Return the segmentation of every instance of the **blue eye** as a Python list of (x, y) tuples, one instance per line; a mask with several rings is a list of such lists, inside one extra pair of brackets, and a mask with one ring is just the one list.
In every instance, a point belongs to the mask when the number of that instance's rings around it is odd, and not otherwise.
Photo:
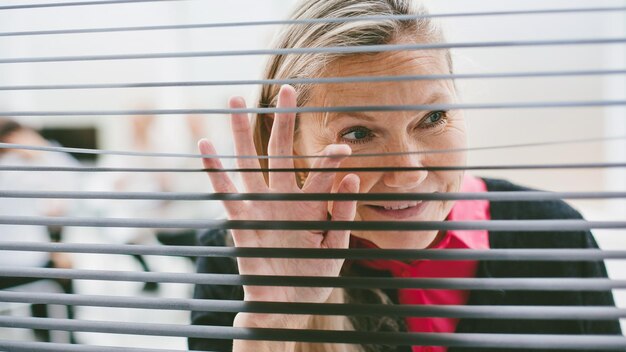
[(359, 130), (355, 131), (353, 131), (343, 135), (344, 138), (357, 140), (367, 138), (369, 135), (367, 131)]
[(341, 133), (341, 138), (349, 142), (354, 143), (360, 143), (364, 142), (368, 140), (372, 137), (372, 131), (364, 127), (356, 127), (348, 129), (347, 131)]
[(439, 111), (438, 111), (430, 114), (428, 118), (428, 122), (432, 123), (436, 123), (437, 122), (443, 118), (443, 112)]
[(437, 125), (442, 123), (445, 122), (445, 117), (446, 119), (447, 112), (443, 111), (433, 111), (435, 112), (431, 112), (424, 120), (423, 123), (426, 124), (426, 127), (432, 127), (433, 125)]

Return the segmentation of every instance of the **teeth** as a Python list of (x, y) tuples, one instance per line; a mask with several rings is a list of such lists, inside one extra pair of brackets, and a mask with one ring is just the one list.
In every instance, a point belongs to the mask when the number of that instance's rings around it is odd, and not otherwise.
[(384, 209), (387, 210), (401, 210), (416, 206), (418, 204), (403, 204), (405, 205), (389, 206), (384, 206)]

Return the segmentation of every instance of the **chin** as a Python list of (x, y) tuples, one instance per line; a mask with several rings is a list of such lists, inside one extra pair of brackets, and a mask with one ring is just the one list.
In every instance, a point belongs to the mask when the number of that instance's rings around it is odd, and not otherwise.
[(370, 241), (382, 249), (422, 249), (428, 247), (437, 235), (437, 231), (390, 231), (386, 232), (375, 232), (355, 233), (354, 235)]
[[(452, 203), (448, 202), (442, 202), (424, 201), (408, 207), (405, 205), (392, 207), (388, 203), (384, 209), (381, 203), (374, 205), (360, 205), (357, 220), (362, 221), (443, 221), (451, 208)], [(425, 248), (430, 245), (437, 235), (438, 231), (434, 230), (416, 231), (375, 231), (353, 232), (355, 236), (363, 238), (372, 242), (381, 248), (388, 249), (418, 249)]]

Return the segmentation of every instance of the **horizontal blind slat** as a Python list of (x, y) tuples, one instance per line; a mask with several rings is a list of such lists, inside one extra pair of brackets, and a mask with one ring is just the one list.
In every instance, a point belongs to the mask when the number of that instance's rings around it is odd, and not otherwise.
[(13, 5), (0, 6), (0, 10), (12, 10), (35, 9), (42, 8), (65, 7), (83, 6), (100, 5), (111, 5), (126, 4), (135, 3), (158, 2), (163, 2), (170, 1), (168, 2), (179, 1), (186, 1), (184, 0), (98, 0), (94, 1), (76, 1), (70, 2), (48, 3), (33, 4)]
[(609, 191), (595, 192), (561, 192), (525, 191), (466, 193), (462, 192), (456, 193), (359, 193), (355, 194), (335, 193), (216, 193), (174, 192), (113, 192), (91, 191), (24, 191), (0, 190), (0, 197), (11, 198), (93, 199), (126, 200), (162, 200), (183, 201), (252, 200), (275, 201), (326, 201), (349, 200), (368, 201), (377, 200), (418, 200), (427, 201), (460, 200), (518, 201), (538, 201), (576, 199), (617, 199), (626, 198), (626, 192), (613, 192)]
[(488, 110), (511, 109), (544, 109), (567, 108), (616, 107), (626, 106), (626, 100), (608, 100), (568, 101), (542, 101), (495, 103), (466, 103), (444, 104), (396, 105), (335, 106), (303, 106), (291, 108), (279, 108), (275, 107), (261, 108), (214, 108), (192, 109), (163, 109), (141, 110), (92, 110), (58, 111), (0, 111), (0, 117), (70, 116), (118, 116), (141, 115), (179, 115), (212, 114), (220, 115), (229, 114), (245, 114), (302, 113), (317, 112), (321, 113), (344, 112), (357, 112), (412, 111), (447, 110)]
[(42, 217), (28, 216), (0, 216), (0, 224), (54, 226), (101, 227), (157, 228), (200, 229), (247, 229), (282, 230), (355, 230), (388, 231), (391, 227), (395, 231), (467, 230), (510, 231), (536, 232), (551, 231), (559, 232), (568, 231), (586, 231), (594, 229), (626, 229), (626, 221), (597, 221), (575, 220), (500, 220), (478, 221), (405, 221), (401, 222), (389, 221), (299, 221), (265, 220), (261, 221), (253, 220), (163, 220), (131, 218)]
[(82, 280), (125, 281), (138, 282), (161, 282), (191, 284), (230, 285), (273, 286), (323, 287), (400, 289), (405, 288), (440, 289), (479, 290), (514, 290), (537, 291), (566, 291), (570, 290), (587, 291), (607, 291), (613, 289), (626, 289), (626, 280), (615, 280), (599, 278), (586, 278), (582, 279), (570, 278), (438, 278), (395, 278), (363, 277), (327, 277), (242, 275), (230, 274), (142, 272), (122, 271), (65, 269), (37, 268), (14, 268), (0, 267), (0, 277), (11, 277), (60, 278)]
[[(196, 351), (164, 349), (158, 349), (131, 347), (116, 347), (76, 344), (70, 344), (47, 342), (32, 342), (24, 341), (0, 340), (0, 347), (3, 351), (12, 352), (31, 352), (35, 351), (40, 352), (200, 352), (200, 351)], [(201, 351), (203, 352), (212, 352), (210, 351)]]
[(449, 80), (482, 79), (520, 78), (549, 77), (588, 76), (613, 75), (619, 75), (626, 74), (626, 70), (614, 69), (606, 70), (579, 70), (557, 71), (514, 72), (465, 74), (461, 73), (381, 76), (322, 77), (316, 78), (259, 79), (237, 80), (191, 81), (145, 82), (74, 84), (28, 85), (0, 86), (0, 91), (19, 90), (60, 90), (83, 89), (103, 89), (136, 88), (179, 87), (222, 86), (245, 85), (288, 84), (292, 85), (301, 84), (361, 83), (378, 82), (395, 82), (425, 80)]
[(282, 314), (332, 315), (373, 316), (452, 317), (457, 318), (488, 319), (576, 320), (614, 320), (626, 317), (626, 309), (597, 306), (591, 307), (569, 306), (506, 306), (496, 305), (486, 306), (448, 305), (444, 306), (360, 304), (293, 303), (281, 302), (258, 302), (231, 300), (191, 299), (115, 296), (17, 292), (0, 291), (0, 301), (6, 302), (55, 304), (137, 309), (178, 310), (190, 311), (267, 313)]
[(176, 246), (121, 244), (98, 244), (13, 242), (0, 241), (0, 250), (54, 252), (133, 255), (185, 256), (196, 257), (246, 257), (279, 258), (328, 259), (380, 259), (415, 260), (419, 259), (436, 260), (451, 260), (546, 261), (597, 261), (609, 259), (626, 259), (626, 250), (572, 249), (496, 249), (488, 250), (448, 249), (444, 250), (378, 249), (355, 248), (347, 249), (281, 248), (237, 247), (215, 246)]
[(581, 335), (505, 334), (421, 333), (367, 332), (282, 329), (238, 328), (219, 326), (193, 326), (170, 324), (140, 323), (93, 321), (43, 318), (0, 317), (0, 326), (18, 328), (41, 329), (49, 329), (106, 333), (207, 338), (286, 341), (323, 342), (359, 344), (418, 345), (436, 345), (455, 347), (511, 347), (533, 349), (616, 349), (626, 348), (626, 339), (622, 336), (596, 335), (580, 336)]
[[(271, 156), (265, 155), (207, 155), (187, 153), (145, 152), (123, 151), (81, 148), (74, 148), (54, 146), (41, 146), (7, 143), (0, 143), (0, 149), (11, 149), (32, 150), (52, 152), (60, 152), (84, 154), (109, 155), (116, 155), (140, 157), (159, 157), (182, 158), (209, 158), (232, 159), (312, 159), (327, 158), (330, 156), (322, 155), (275, 155)], [(346, 156), (346, 158), (354, 158), (375, 157), (380, 156), (384, 157), (406, 155), (415, 155), (452, 153), (506, 149), (535, 147), (598, 142), (612, 142), (626, 139), (626, 136), (609, 136), (603, 137), (550, 141), (489, 146), (484, 146), (465, 148), (437, 149), (402, 152), (374, 153), (357, 153)]]
[(0, 166), (0, 171), (11, 172), (58, 172), (109, 173), (117, 172), (138, 173), (252, 173), (269, 172), (267, 173), (322, 172), (395, 172), (424, 171), (441, 171), (448, 172), (452, 171), (489, 170), (558, 170), (626, 168), (626, 162), (619, 162), (615, 163), (585, 163), (533, 164), (501, 165), (440, 166), (396, 167), (385, 166), (379, 167), (328, 167), (262, 168), (148, 168), (124, 167), (67, 167), (10, 165)]
[(532, 47), (553, 46), (603, 45), (626, 44), (626, 38), (585, 38), (541, 40), (520, 40), (476, 42), (406, 44), (389, 44), (354, 46), (322, 47), (308, 47), (269, 49), (225, 50), (190, 52), (170, 52), (135, 54), (93, 55), (71, 56), (0, 58), (0, 64), (33, 63), (91, 61), (154, 59), (193, 58), (270, 55), (304, 54), (321, 53), (346, 54), (387, 52), (411, 50), (436, 50), (455, 49), (488, 48)]
[[(169, 30), (209, 28), (229, 27), (258, 26), (296, 24), (323, 23), (352, 22), (369, 21), (404, 20), (412, 20), (422, 18), (442, 18), (465, 17), (501, 16), (522, 15), (565, 14), (604, 12), (616, 12), (625, 11), (626, 7), (620, 6), (615, 6), (611, 7), (562, 8), (502, 11), (463, 12), (430, 14), (406, 15), (363, 16), (348, 18), (326, 18), (283, 20), (248, 21), (234, 22), (208, 23), (173, 25), (98, 28), (87, 28), (60, 30), (9, 32), (0, 33), (1, 36), (57, 35), (62, 34), (95, 33), (129, 31)], [(22, 7), (26, 6), (35, 7), (41, 7), (46, 5), (17, 5), (13, 7)], [(167, 0), (143, 0), (143, 2), (154, 1), (169, 1)], [(125, 2), (138, 2), (142, 0), (128, 0)], [(87, 5), (84, 3), (77, 3), (80, 5)], [(52, 6), (61, 6), (59, 3)], [(99, 2), (105, 3), (108, 1), (100, 1)], [(125, 0), (119, 0), (116, 2), (121, 2)], [(179, 0), (168, 0), (171, 1), (181, 1)]]

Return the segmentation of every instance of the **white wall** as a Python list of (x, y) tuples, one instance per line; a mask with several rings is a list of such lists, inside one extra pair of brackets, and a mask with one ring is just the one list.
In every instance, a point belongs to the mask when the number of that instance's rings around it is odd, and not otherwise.
[[(222, 22), (252, 19), (283, 18), (293, 0), (216, 2), (197, 0), (193, 1), (57, 8), (0, 12), (0, 31), (94, 27), (106, 27), (185, 23)], [(55, 56), (219, 50), (266, 47), (275, 26), (65, 35), (61, 36), (0, 37), (0, 49), (3, 57)], [(258, 78), (264, 63), (263, 56), (242, 57), (13, 64), (0, 65), (0, 84), (27, 84), (179, 81)], [(624, 133), (623, 109), (584, 108), (580, 109), (520, 109), (467, 111), (471, 146), (479, 146), (592, 137)], [(6, 110), (105, 110), (151, 108), (196, 108), (223, 107), (231, 94), (243, 95), (252, 100), (257, 87), (215, 87), (1, 92), (0, 107)], [(623, 35), (624, 13), (600, 13), (489, 17), (475, 17), (442, 20), (450, 42), (538, 39), (610, 37)], [(619, 68), (624, 66), (622, 45), (598, 45), (591, 46), (485, 49), (464, 49), (455, 51), (456, 71), (460, 73)], [(465, 102), (494, 102), (596, 100), (624, 97), (624, 77), (539, 78), (458, 81)], [(620, 145), (613, 142), (471, 153), (469, 161), (475, 164), (503, 163), (580, 162), (619, 160)], [(492, 176), (508, 178), (530, 186), (553, 190), (614, 189), (624, 177), (614, 176), (608, 170), (592, 171), (569, 171), (508, 171), (483, 173)], [(477, 2), (448, 0), (429, 2), (432, 12), (459, 12), (507, 9), (599, 6), (624, 4), (623, 0), (582, 1), (560, 0), (518, 2), (489, 0)], [(80, 117), (22, 118), (30, 123), (52, 125), (99, 125), (101, 133), (102, 148), (128, 149), (126, 121), (121, 117)], [(171, 151), (187, 151), (191, 149), (181, 116), (159, 117), (161, 134), (175, 132), (180, 138), (171, 138), (159, 148)], [(226, 116), (205, 116), (208, 123), (207, 134), (221, 138), (227, 121)], [(227, 151), (229, 142), (225, 140), (222, 144)]]
[[(608, 114), (616, 109), (591, 108), (559, 109), (514, 109), (483, 111), (467, 111), (471, 145), (475, 146), (599, 137), (609, 134), (620, 134), (614, 126), (607, 132)], [(448, 33), (448, 40), (452, 42), (512, 40), (572, 39), (624, 36), (624, 29), (616, 25), (624, 22), (624, 13), (534, 15), (528, 16), (474, 17), (460, 19), (447, 19), (442, 21)], [(458, 72), (514, 72), (621, 68), (625, 61), (614, 60), (616, 50), (621, 45), (597, 45), (593, 46), (576, 46), (528, 47), (493, 49), (487, 48), (455, 50), (456, 67)], [(464, 100), (470, 102), (510, 102), (599, 100), (624, 98), (624, 76), (614, 78), (623, 84), (621, 89), (616, 85), (608, 90), (605, 76), (586, 77), (506, 79), (494, 80), (468, 80), (459, 82)], [(605, 160), (615, 149), (614, 143), (593, 143), (587, 144), (472, 153), (470, 163), (485, 164), (496, 162), (527, 163), (588, 162)], [(563, 172), (541, 171), (490, 172), (485, 174), (509, 178), (530, 186), (555, 190), (578, 190), (607, 189), (607, 171), (568, 171)], [(498, 9), (546, 9), (564, 7), (573, 8), (577, 7), (623, 5), (625, 1), (526, 1), (522, 3), (510, 1), (492, 1), (468, 2), (451, 0), (447, 1), (430, 1), (434, 12), (455, 12), (486, 11)]]

